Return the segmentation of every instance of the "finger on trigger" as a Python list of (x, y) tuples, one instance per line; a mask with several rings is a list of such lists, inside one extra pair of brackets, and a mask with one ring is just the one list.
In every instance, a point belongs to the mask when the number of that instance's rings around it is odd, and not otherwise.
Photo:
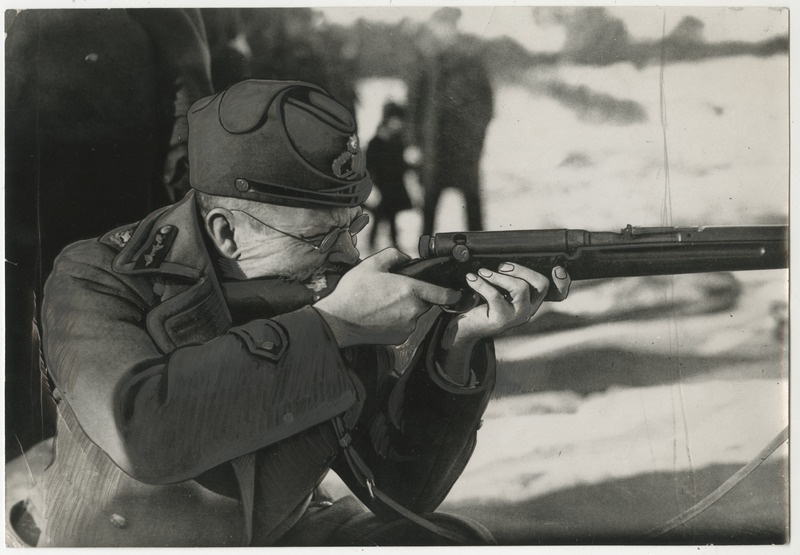
[(457, 303), (461, 298), (461, 294), (459, 291), (439, 286), (419, 280), (408, 278), (412, 280), (412, 291), (418, 298), (429, 303), (439, 305), (452, 305)]

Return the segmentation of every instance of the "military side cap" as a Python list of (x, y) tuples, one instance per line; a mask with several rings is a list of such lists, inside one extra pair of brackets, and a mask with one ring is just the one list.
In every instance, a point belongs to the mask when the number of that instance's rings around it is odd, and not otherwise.
[(293, 81), (248, 80), (237, 84), (216, 95), (199, 100), (188, 110), (189, 134), (188, 138), (190, 183), (193, 188), (210, 194), (296, 207), (352, 207), (363, 203), (370, 194), (372, 183), (366, 170), (366, 160), (358, 139), (355, 119), (349, 111), (321, 88), (313, 84)]

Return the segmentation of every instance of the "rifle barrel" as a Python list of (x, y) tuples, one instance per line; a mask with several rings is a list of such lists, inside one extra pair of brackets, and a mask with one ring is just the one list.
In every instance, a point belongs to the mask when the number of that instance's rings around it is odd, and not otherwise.
[(483, 267), (494, 270), (504, 261), (512, 261), (548, 275), (551, 268), (557, 265), (565, 267), (573, 280), (620, 277), (784, 268), (788, 266), (788, 226), (771, 225), (767, 226), (642, 228), (629, 226), (619, 232), (593, 232), (567, 229), (442, 233), (420, 237), (420, 260), (412, 263), (410, 268), (402, 273), (447, 286), (457, 286), (463, 282), (463, 275)]

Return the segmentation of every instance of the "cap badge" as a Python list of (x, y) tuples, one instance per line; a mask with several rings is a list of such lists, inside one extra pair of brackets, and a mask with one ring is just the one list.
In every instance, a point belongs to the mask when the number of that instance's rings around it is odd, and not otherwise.
[(335, 176), (342, 179), (351, 179), (358, 175), (363, 174), (366, 164), (365, 158), (360, 148), (359, 140), (356, 134), (352, 134), (347, 143), (347, 150), (339, 155), (332, 163), (332, 170)]

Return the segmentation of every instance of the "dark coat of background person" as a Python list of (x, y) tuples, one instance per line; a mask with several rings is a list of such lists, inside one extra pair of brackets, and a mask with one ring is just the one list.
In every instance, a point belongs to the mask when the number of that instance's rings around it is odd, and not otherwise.
[(380, 193), (380, 202), (375, 209), (375, 221), (371, 233), (370, 242), (374, 245), (379, 222), (387, 220), (390, 227), (390, 237), (393, 244), (397, 244), (397, 234), (395, 220), (398, 212), (412, 208), (411, 200), (406, 189), (404, 180), (405, 174), (410, 168), (404, 158), (406, 143), (400, 134), (385, 139), (378, 134), (370, 140), (367, 150), (367, 168), (375, 186)]
[(480, 164), (486, 131), (493, 114), (493, 93), (490, 78), (480, 53), (457, 42), (444, 48), (421, 49), (418, 61), (409, 79), (409, 98), (411, 141), (422, 150), (420, 181), (424, 191), (423, 222), (423, 234), (433, 233), (436, 209), (441, 193), (445, 188), (452, 187), (461, 191), (465, 197), (468, 230), (481, 230), (483, 226), (480, 187)]
[(6, 460), (54, 431), (50, 412), (41, 408), (48, 394), (41, 384), (35, 315), (42, 284), (50, 271), (53, 259), (65, 245), (130, 221), (136, 221), (180, 193), (185, 167), (181, 160), (187, 138), (185, 112), (194, 100), (210, 93), (209, 58), (204, 28), (198, 10), (170, 9), (114, 10), (80, 10), (6, 10), (6, 302), (7, 349), (6, 362)]
[(250, 68), (250, 77), (257, 79), (297, 80), (315, 83), (327, 91), (353, 113), (356, 101), (356, 80), (358, 76), (357, 48), (352, 43), (316, 24), (314, 12), (308, 8), (279, 9), (243, 8), (240, 17), (246, 28), (246, 37), (252, 51), (252, 60)]
[(200, 10), (205, 27), (210, 54), (211, 74), (214, 91), (220, 91), (238, 82), (251, 77), (252, 55), (247, 42), (247, 29), (241, 9), (235, 8), (204, 8)]

